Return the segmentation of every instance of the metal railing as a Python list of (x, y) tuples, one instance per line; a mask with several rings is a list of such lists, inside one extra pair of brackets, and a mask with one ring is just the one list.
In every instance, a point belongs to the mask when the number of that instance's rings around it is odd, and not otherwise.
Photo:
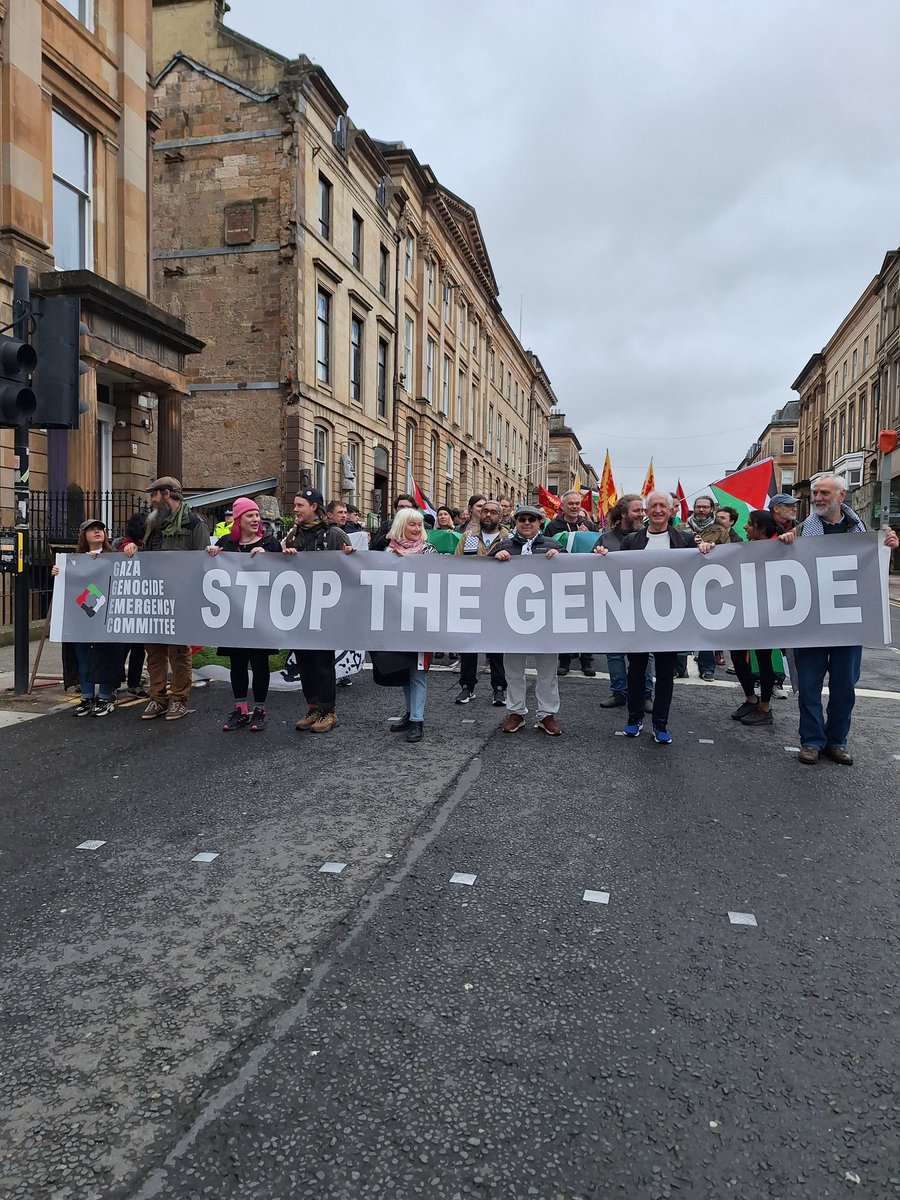
[[(56, 551), (75, 548), (80, 524), (88, 518), (98, 518), (106, 524), (111, 540), (124, 535), (126, 522), (136, 511), (148, 511), (147, 493), (118, 490), (99, 492), (85, 492), (75, 487), (65, 491), (31, 491), (29, 499), (31, 620), (40, 620), (46, 616), (52, 589), (51, 569)], [(14, 575), (2, 574), (0, 578), (0, 626), (11, 626), (13, 622), (13, 597)]]

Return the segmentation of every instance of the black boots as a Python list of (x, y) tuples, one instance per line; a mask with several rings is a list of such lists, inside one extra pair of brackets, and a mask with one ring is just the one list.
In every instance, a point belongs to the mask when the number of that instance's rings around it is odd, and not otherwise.
[(420, 721), (409, 721), (406, 737), (406, 742), (418, 742), (423, 739), (424, 731), (424, 722)]
[(407, 712), (398, 720), (392, 721), (390, 728), (392, 732), (401, 732), (409, 730), (411, 723), (409, 713)]

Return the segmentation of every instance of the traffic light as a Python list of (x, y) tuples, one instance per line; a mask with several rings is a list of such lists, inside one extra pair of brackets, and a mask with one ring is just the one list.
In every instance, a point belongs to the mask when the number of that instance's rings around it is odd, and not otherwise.
[(37, 355), (32, 345), (5, 334), (0, 334), (0, 426), (14, 426), (28, 423), (32, 418), (37, 405), (35, 393), (30, 383), (30, 377), (37, 365)]
[(79, 378), (88, 369), (80, 358), (80, 338), (85, 329), (81, 322), (81, 306), (79, 297), (68, 295), (54, 295), (34, 298), (35, 338), (39, 360), (33, 379), (36, 407), (29, 424), (41, 428), (77, 428), (79, 415), (84, 409), (79, 402)]

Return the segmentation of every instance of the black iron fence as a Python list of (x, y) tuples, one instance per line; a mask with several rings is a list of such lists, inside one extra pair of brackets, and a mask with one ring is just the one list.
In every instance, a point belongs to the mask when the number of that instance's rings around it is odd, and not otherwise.
[[(87, 492), (73, 488), (63, 492), (31, 491), (29, 503), (31, 619), (38, 620), (46, 616), (52, 589), (51, 569), (56, 552), (75, 548), (79, 527), (85, 519), (98, 518), (106, 524), (111, 540), (124, 535), (126, 523), (134, 512), (148, 510), (146, 493), (117, 490), (102, 492)], [(12, 626), (14, 575), (3, 573), (0, 577), (0, 626)]]

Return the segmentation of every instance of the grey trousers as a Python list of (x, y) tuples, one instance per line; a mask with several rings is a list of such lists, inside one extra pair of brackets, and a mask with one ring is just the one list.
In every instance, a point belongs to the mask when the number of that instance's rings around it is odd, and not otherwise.
[[(533, 655), (537, 676), (535, 691), (535, 698), (538, 721), (548, 714), (557, 714), (560, 706), (557, 674), (558, 656), (552, 653)], [(507, 682), (507, 700), (506, 705), (509, 712), (524, 716), (529, 712), (526, 703), (526, 664), (528, 656), (519, 654), (504, 654), (503, 658)]]

